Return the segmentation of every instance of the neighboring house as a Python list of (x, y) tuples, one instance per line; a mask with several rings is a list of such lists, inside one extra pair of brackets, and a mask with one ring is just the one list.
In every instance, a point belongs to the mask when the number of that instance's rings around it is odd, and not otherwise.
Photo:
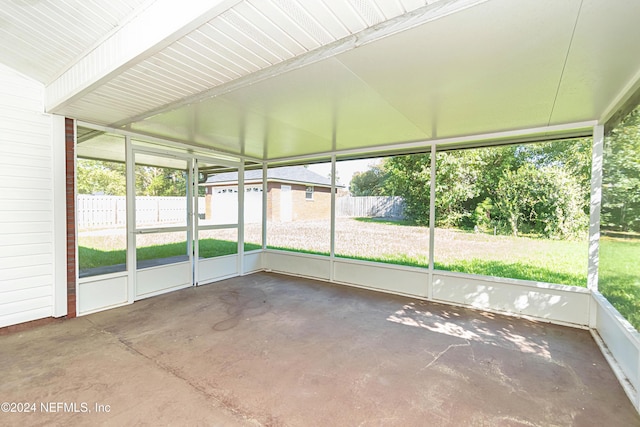
[[(302, 166), (269, 168), (267, 178), (267, 220), (278, 222), (302, 221), (311, 220), (325, 220), (330, 218), (331, 206), (331, 179), (320, 175)], [(237, 172), (228, 172), (210, 176), (202, 186), (206, 187), (206, 209), (205, 218), (215, 223), (233, 223), (237, 221), (237, 206), (238, 176)], [(245, 189), (245, 223), (260, 222), (262, 211), (260, 207), (263, 189), (262, 184), (262, 170), (245, 171), (244, 185)]]

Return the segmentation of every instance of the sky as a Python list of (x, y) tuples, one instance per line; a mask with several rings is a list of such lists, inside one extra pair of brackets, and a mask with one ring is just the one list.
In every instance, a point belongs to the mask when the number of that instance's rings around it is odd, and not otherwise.
[[(336, 164), (337, 177), (339, 181), (339, 184), (344, 185), (347, 189), (352, 177), (355, 172), (362, 172), (368, 170), (370, 165), (378, 163), (381, 160), (374, 158), (367, 159), (344, 161), (338, 161)], [(309, 169), (323, 176), (330, 176), (331, 170), (331, 164), (330, 163), (316, 164), (309, 165)]]

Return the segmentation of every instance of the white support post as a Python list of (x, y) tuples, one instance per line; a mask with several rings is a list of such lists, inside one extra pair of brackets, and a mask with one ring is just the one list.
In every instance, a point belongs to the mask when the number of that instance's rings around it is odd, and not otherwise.
[(199, 270), (199, 167), (197, 159), (192, 159), (189, 169), (190, 173), (189, 181), (189, 185), (192, 189), (191, 193), (188, 197), (188, 202), (193, 208), (193, 214), (189, 215), (193, 222), (192, 227), (188, 228), (192, 231), (192, 238), (188, 239), (189, 245), (193, 245), (193, 249), (189, 251), (192, 268), (192, 283), (194, 286), (198, 286)]
[(267, 246), (267, 214), (268, 192), (268, 184), (267, 180), (268, 176), (268, 166), (265, 161), (262, 166), (262, 190), (263, 188), (262, 197), (262, 249), (265, 250)]
[[(194, 229), (195, 225), (194, 220), (194, 202), (193, 198), (194, 192), (194, 169), (193, 160), (186, 161), (187, 173), (186, 198), (187, 222), (187, 230), (186, 234), (187, 250), (189, 261), (192, 266), (195, 264), (194, 251), (195, 253), (194, 242), (195, 237), (194, 234)], [(192, 275), (190, 283), (195, 284), (194, 270), (192, 267), (191, 271)]]
[[(588, 254), (588, 266), (587, 287), (592, 291), (598, 291), (599, 244), (600, 232), (600, 214), (602, 195), (603, 156), (604, 146), (604, 125), (596, 125), (593, 131), (592, 159), (591, 182), (590, 205), (589, 243)], [(590, 327), (596, 328), (596, 309), (590, 310)]]
[(427, 288), (427, 299), (433, 299), (433, 284), (434, 262), (435, 232), (435, 208), (436, 186), (436, 145), (435, 143), (431, 145), (431, 151), (430, 164), (431, 168), (430, 187), (429, 228), (429, 268)]
[(336, 216), (336, 158), (335, 154), (331, 156), (331, 189), (330, 232), (330, 281), (333, 282), (334, 280), (334, 269), (335, 247)]
[(238, 275), (244, 275), (244, 203), (245, 199), (244, 176), (245, 175), (244, 168), (245, 168), (244, 161), (241, 161), (238, 170), (238, 214), (237, 241), (238, 246), (237, 253), (238, 251), (237, 263)]
[(600, 212), (602, 196), (603, 151), (604, 149), (604, 125), (594, 126), (592, 155), (591, 190), (590, 212), (589, 243), (588, 288), (594, 290), (598, 290), (598, 251), (600, 232)]
[(136, 236), (135, 231), (136, 227), (135, 182), (135, 157), (130, 136), (125, 136), (125, 140), (126, 160), (125, 164), (126, 170), (126, 204), (127, 220), (126, 224), (127, 236), (127, 263), (126, 261), (128, 276), (128, 303), (134, 303), (136, 294), (136, 272), (137, 268), (136, 245)]
[(75, 224), (74, 225), (75, 234), (74, 239), (75, 245), (74, 249), (75, 253), (74, 257), (75, 259), (75, 292), (76, 296), (75, 307), (75, 315), (80, 312), (80, 299), (78, 296), (80, 295), (79, 286), (79, 256), (78, 233), (77, 203), (78, 198), (77, 155), (77, 121), (73, 119), (73, 186), (74, 192), (73, 197), (75, 210), (74, 215)]

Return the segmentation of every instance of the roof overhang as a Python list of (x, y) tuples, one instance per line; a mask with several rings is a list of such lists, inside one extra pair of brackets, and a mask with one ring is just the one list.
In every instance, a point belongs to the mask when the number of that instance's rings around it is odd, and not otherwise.
[[(310, 182), (289, 180), (276, 178), (268, 178), (267, 183), (275, 182), (280, 183), (307, 186), (327, 188), (331, 189), (331, 185), (322, 184)], [(237, 180), (235, 181), (223, 181), (212, 183), (202, 183), (198, 185), (202, 186), (213, 187), (232, 186), (238, 184)], [(245, 180), (243, 185), (251, 185), (262, 184), (262, 179), (256, 179), (254, 180)], [(337, 184), (336, 187), (339, 188), (343, 188), (343, 185)]]

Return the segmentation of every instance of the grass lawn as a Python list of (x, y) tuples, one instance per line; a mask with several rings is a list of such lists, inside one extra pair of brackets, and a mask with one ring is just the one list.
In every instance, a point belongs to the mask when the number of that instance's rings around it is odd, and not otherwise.
[[(79, 266), (80, 270), (84, 270), (98, 267), (122, 264), (126, 263), (126, 253), (125, 249), (109, 251), (79, 246)], [(136, 255), (138, 261), (154, 259), (168, 258), (187, 254), (187, 249), (186, 242), (177, 242), (141, 247), (137, 249)], [(199, 241), (199, 256), (202, 258), (209, 258), (237, 253), (237, 242), (212, 239), (203, 239)], [(260, 245), (249, 243), (244, 244), (245, 251), (260, 249)]]
[(574, 241), (566, 241), (506, 236), (489, 236), (499, 241), (498, 249), (489, 252), (483, 256), (476, 255), (469, 258), (458, 257), (448, 254), (438, 258), (438, 250), (436, 245), (436, 257), (435, 268), (450, 271), (518, 279), (582, 287), (586, 287), (587, 283), (588, 252), (586, 242)]
[(600, 246), (599, 259), (599, 290), (611, 303), (636, 329), (640, 331), (640, 240), (634, 239), (618, 239), (602, 237)]
[[(586, 287), (588, 250), (586, 241), (565, 241), (525, 237), (499, 236), (448, 229), (435, 229), (435, 268), (441, 270)], [(429, 228), (387, 220), (338, 218), (336, 225), (336, 256), (346, 258), (426, 268), (428, 264)], [(640, 330), (640, 270), (638, 266), (640, 258), (640, 240), (603, 238), (600, 250), (599, 289), (609, 300), (636, 328)], [(268, 248), (327, 256), (329, 237), (326, 221), (315, 223), (294, 222), (270, 225)], [(109, 245), (101, 246), (97, 243), (79, 247), (80, 270), (125, 263), (125, 250), (108, 250)], [(137, 256), (139, 260), (166, 258), (186, 254), (186, 243), (172, 241), (138, 247)], [(202, 239), (200, 243), (200, 257), (212, 257), (237, 253), (237, 244), (234, 240)], [(259, 244), (245, 243), (245, 251), (261, 248)], [(260, 230), (246, 229), (259, 236)]]
[[(578, 271), (574, 268), (570, 260), (565, 260), (563, 268), (559, 270), (547, 265), (537, 265), (533, 263), (490, 260), (484, 260), (475, 258), (470, 260), (461, 260), (443, 263), (435, 262), (434, 267), (439, 270), (500, 277), (526, 280), (582, 287), (586, 287), (586, 274)], [(428, 268), (428, 256), (418, 257), (412, 257), (400, 254), (377, 257), (338, 255), (339, 257), (417, 267)], [(582, 261), (578, 255), (577, 260)]]
[[(587, 255), (587, 241), (563, 241), (527, 237), (497, 236), (452, 229), (436, 229), (435, 240), (435, 268), (442, 270), (586, 287)], [(413, 226), (405, 221), (369, 218), (356, 218), (347, 220), (339, 219), (336, 228), (336, 257), (427, 268), (429, 260), (429, 227)], [(318, 250), (315, 241), (325, 241), (326, 235), (309, 233), (309, 224), (299, 228), (305, 232), (295, 230), (295, 223), (290, 223), (287, 230), (270, 237), (268, 248), (328, 256), (328, 251)], [(303, 241), (287, 240), (286, 233), (306, 236)]]
[[(435, 228), (435, 268), (441, 270), (544, 282), (586, 287), (588, 254), (587, 241), (563, 241), (529, 237), (499, 236), (462, 230)], [(365, 218), (356, 218), (344, 231), (337, 227), (336, 246), (336, 254), (342, 257), (420, 267), (428, 267), (429, 227), (412, 226), (406, 222)], [(369, 241), (364, 236), (373, 236)]]
[(364, 223), (383, 224), (389, 225), (406, 226), (414, 226), (415, 224), (411, 221), (396, 219), (378, 218), (362, 217), (358, 217), (353, 220)]

